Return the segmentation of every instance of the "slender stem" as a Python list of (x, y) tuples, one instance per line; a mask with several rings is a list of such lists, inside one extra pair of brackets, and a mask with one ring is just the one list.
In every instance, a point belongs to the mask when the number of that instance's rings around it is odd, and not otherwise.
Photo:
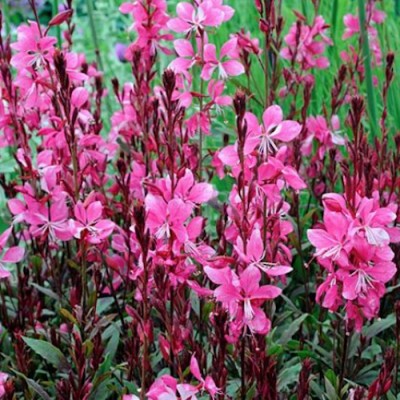
[(246, 384), (245, 377), (246, 379), (245, 362), (245, 356), (246, 342), (246, 338), (245, 333), (246, 335), (246, 330), (244, 330), (242, 338), (241, 349), (241, 400), (245, 400), (246, 398)]
[[(199, 129), (199, 180), (202, 181), (203, 171), (203, 140), (204, 140), (202, 127), (201, 126), (201, 121), (203, 109), (203, 99), (202, 95), (204, 90), (204, 82), (202, 78), (200, 76), (200, 94), (199, 103), (200, 109), (199, 114), (200, 112)], [(203, 33), (201, 33), (200, 42), (200, 48), (201, 62), (203, 65), (204, 55), (204, 40)]]
[(365, 76), (367, 91), (367, 98), (368, 112), (370, 121), (370, 125), (373, 141), (377, 136), (378, 130), (376, 106), (373, 82), (371, 59), (368, 35), (367, 26), (365, 7), (365, 0), (358, 0), (358, 6), (362, 46), (362, 50), (364, 59)]
[[(59, 11), (59, 1), (57, 0), (53, 0), (52, 7), (52, 11), (53, 17), (57, 15)], [(62, 44), (61, 30), (59, 25), (58, 25), (54, 28), (56, 28), (56, 33), (58, 46), (61, 48)]]
[(340, 373), (339, 380), (339, 394), (342, 388), (345, 375), (346, 365), (347, 353), (349, 341), (349, 334), (347, 330), (345, 326), (344, 332), (343, 345), (341, 363)]

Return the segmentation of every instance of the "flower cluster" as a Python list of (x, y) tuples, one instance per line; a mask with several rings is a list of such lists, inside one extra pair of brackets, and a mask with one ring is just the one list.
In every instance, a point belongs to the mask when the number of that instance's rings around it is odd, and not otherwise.
[[(342, 330), (349, 335), (369, 324), (369, 320), (390, 315), (393, 305), (383, 300), (390, 284), (396, 289), (400, 238), (398, 223), (400, 146), (388, 94), (394, 75), (394, 54), (386, 55), (378, 128), (369, 107), (366, 113), (362, 84), (371, 70), (376, 74), (384, 56), (375, 25), (383, 23), (385, 15), (370, 1), (366, 9), (369, 37), (374, 61), (367, 70), (359, 47), (345, 46), (347, 54), (339, 68), (327, 58), (327, 47), (333, 45), (318, 0), (313, 0), (313, 21), (295, 11), (296, 22), (286, 30), (280, 2), (255, 0), (256, 26), (231, 32), (236, 16), (230, 0), (179, 1), (173, 11), (167, 0), (136, 0), (121, 4), (119, 20), (131, 20), (128, 30), (133, 43), (117, 43), (117, 54), (132, 75), (126, 82), (117, 77), (107, 82), (110, 71), (98, 42), (92, 0), (86, 2), (95, 49), (96, 62), (75, 50), (74, 38), (83, 14), (74, 12), (71, 0), (67, 1), (45, 26), (36, 4), (29, 0), (33, 19), (15, 28), (10, 39), (4, 39), (3, 12), (0, 16), (0, 139), (1, 154), (0, 177), (2, 212), (0, 242), (0, 353), (8, 355), (0, 360), (0, 399), (33, 398), (34, 393), (44, 398), (71, 399), (120, 398), (124, 400), (253, 398), (268, 399), (321, 396), (316, 380), (326, 387), (328, 379), (320, 365), (333, 365), (331, 380), (339, 398), (351, 385), (351, 396), (361, 398), (366, 389), (355, 387), (359, 380), (374, 397), (388, 392), (392, 383), (393, 356), (389, 350), (378, 378), (366, 383), (345, 365), (349, 353), (347, 336), (336, 340)], [(360, 369), (382, 360), (374, 347), (369, 353), (369, 338), (357, 336)], [(361, 36), (359, 19), (348, 14), (344, 22), (344, 38)], [(400, 338), (400, 305), (396, 305), (397, 334)], [(342, 355), (342, 366), (335, 362), (337, 352)], [(15, 23), (7, 16), (6, 25)]]
[(379, 194), (375, 193), (374, 198), (357, 197), (354, 208), (350, 208), (348, 200), (343, 196), (336, 194), (327, 194), (323, 196), (324, 210), (324, 221), (322, 226), (307, 231), (308, 238), (317, 251), (315, 255), (328, 274), (325, 281), (317, 288), (317, 300), (325, 307), (332, 311), (337, 311), (340, 306), (345, 305), (347, 319), (354, 321), (357, 330), (362, 329), (364, 318), (371, 319), (378, 315), (381, 299), (385, 293), (385, 285), (392, 279), (396, 272), (396, 267), (393, 262), (394, 254), (389, 245), (400, 241), (400, 229), (392, 226), (396, 218), (397, 206), (392, 203), (385, 207), (379, 206)]

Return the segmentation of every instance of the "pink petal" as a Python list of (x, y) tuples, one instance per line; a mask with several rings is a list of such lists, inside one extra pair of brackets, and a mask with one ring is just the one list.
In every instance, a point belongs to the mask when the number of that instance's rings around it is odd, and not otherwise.
[(284, 121), (278, 126), (280, 127), (276, 131), (271, 134), (271, 137), (278, 139), (285, 142), (288, 142), (292, 140), (297, 137), (300, 133), (302, 128), (300, 124), (294, 121)]
[(16, 263), (20, 262), (23, 258), (25, 252), (23, 248), (16, 246), (15, 246), (6, 250), (6, 251), (2, 259), (2, 262), (11, 263)]
[(269, 285), (265, 285), (260, 287), (252, 294), (252, 300), (258, 300), (256, 299), (264, 300), (273, 299), (277, 297), (282, 293), (282, 289), (278, 288), (277, 286)]
[(198, 362), (194, 355), (192, 355), (190, 363), (190, 370), (192, 374), (197, 380), (201, 381), (203, 380), (201, 374)]
[(222, 47), (220, 51), (220, 54), (221, 58), (225, 56), (230, 56), (235, 52), (237, 45), (237, 40), (238, 39), (234, 38), (225, 43)]
[(283, 114), (281, 109), (278, 105), (274, 105), (269, 107), (268, 107), (263, 114), (263, 123), (266, 130), (268, 131), (272, 128), (278, 126), (281, 122), (283, 118)]
[(88, 101), (89, 97), (89, 93), (88, 92), (85, 88), (81, 87), (78, 87), (73, 90), (71, 97), (71, 103), (75, 108), (80, 109), (82, 108), (84, 104)]
[(179, 2), (176, 8), (177, 15), (182, 19), (188, 21), (192, 21), (195, 13), (195, 9), (194, 9), (193, 5), (187, 2)]
[(191, 42), (187, 40), (183, 39), (179, 39), (174, 41), (174, 47), (177, 53), (180, 57), (192, 57), (195, 55), (193, 49)]
[[(11, 275), (11, 273), (7, 270), (3, 269), (0, 265), (0, 279), (6, 279), (10, 277)], [(0, 393), (1, 395), (1, 391)]]
[(186, 22), (179, 18), (172, 18), (174, 19), (170, 19), (167, 24), (168, 28), (175, 32), (180, 33), (184, 33), (190, 31), (192, 27), (188, 22)]
[(253, 231), (247, 246), (247, 256), (249, 256), (252, 261), (261, 261), (264, 250), (264, 247), (263, 242), (261, 238), (261, 233), (259, 229), (256, 229)]
[(233, 60), (229, 60), (222, 63), (222, 65), (226, 73), (230, 76), (237, 76), (243, 74), (245, 71), (243, 65), (238, 61)]
[(99, 201), (95, 201), (88, 206), (86, 212), (87, 216), (87, 220), (88, 224), (96, 222), (99, 218), (101, 218), (103, 211), (103, 206), (101, 202)]
[(240, 275), (240, 283), (241, 287), (246, 294), (251, 296), (254, 292), (258, 290), (261, 277), (261, 273), (260, 272), (257, 268), (253, 267), (247, 267)]

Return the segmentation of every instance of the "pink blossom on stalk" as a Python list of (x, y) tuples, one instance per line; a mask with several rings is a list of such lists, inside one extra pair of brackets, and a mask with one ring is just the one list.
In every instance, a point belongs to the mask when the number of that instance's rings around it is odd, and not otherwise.
[(187, 2), (182, 2), (178, 3), (176, 10), (178, 17), (170, 19), (168, 22), (168, 27), (173, 31), (180, 33), (188, 33), (192, 31), (204, 30), (207, 27), (215, 27), (221, 25), (225, 18), (225, 13), (219, 8), (214, 6), (213, 1), (209, 0), (203, 2), (196, 8), (191, 4)]
[(214, 399), (216, 395), (220, 393), (220, 392), (211, 376), (207, 376), (204, 380), (200, 371), (199, 365), (196, 359), (194, 353), (191, 358), (190, 365), (190, 370), (193, 375), (200, 383), (201, 390), (205, 390), (206, 391), (210, 394), (211, 398)]
[(344, 266), (348, 264), (348, 256), (352, 247), (351, 238), (349, 237), (350, 231), (350, 223), (344, 216), (333, 212), (325, 211), (324, 216), (324, 229), (308, 229), (307, 234), (308, 238), (312, 245), (316, 247), (317, 252), (314, 254), (322, 259), (329, 259), (337, 262), (339, 265)]
[(305, 25), (305, 17), (301, 22), (300, 26), (295, 22), (291, 27), (288, 34), (285, 37), (285, 42), (288, 47), (283, 48), (281, 51), (281, 55), (284, 59), (291, 60), (294, 58), (304, 69), (317, 68), (324, 69), (329, 66), (329, 61), (327, 57), (322, 56), (326, 45), (332, 45), (331, 39), (326, 36), (325, 31), (329, 28), (322, 16), (317, 16), (314, 20), (311, 26)]
[[(12, 231), (12, 227), (10, 227), (0, 235), (0, 253), (3, 253), (0, 259), (0, 279), (10, 278), (11, 274), (5, 267), (4, 265), (9, 263), (14, 264), (19, 262), (23, 259), (25, 251), (22, 247), (15, 246), (5, 249), (6, 244), (10, 236)], [(4, 373), (3, 375), (0, 373), (0, 386), (2, 382), (1, 378), (4, 378)]]
[(196, 54), (190, 41), (185, 39), (178, 39), (174, 41), (174, 47), (179, 57), (175, 58), (170, 64), (169, 67), (177, 73), (182, 73), (186, 74), (188, 70), (194, 66), (198, 62), (198, 58)]
[(226, 95), (222, 95), (224, 90), (225, 85), (223, 81), (218, 81), (211, 79), (208, 85), (208, 94), (209, 94), (211, 98), (211, 102), (217, 106), (217, 111), (221, 107), (228, 106), (232, 104), (232, 99), (230, 96)]
[(397, 216), (395, 212), (387, 207), (377, 207), (374, 199), (363, 198), (358, 205), (355, 223), (353, 225), (355, 229), (364, 231), (367, 241), (370, 245), (379, 246), (387, 245), (391, 242), (389, 231), (384, 227), (386, 227), (395, 221)]
[(248, 242), (245, 250), (242, 238), (238, 237), (236, 242), (235, 249), (240, 256), (243, 261), (247, 263), (249, 267), (256, 267), (267, 274), (268, 276), (273, 277), (288, 274), (292, 269), (290, 266), (278, 265), (275, 263), (264, 261), (265, 256), (265, 252), (260, 230), (256, 228), (254, 229)]
[[(367, 29), (368, 34), (369, 38), (369, 44), (371, 49), (374, 56), (373, 60), (376, 65), (382, 65), (382, 52), (381, 47), (379, 41), (378, 32), (375, 26), (377, 24), (382, 24), (386, 17), (386, 15), (383, 11), (377, 10), (375, 2), (369, 2), (366, 6), (366, 12), (367, 16), (366, 20), (368, 24)], [(347, 39), (359, 34), (360, 30), (360, 24), (358, 16), (350, 14), (346, 14), (343, 19), (345, 27), (345, 31), (343, 35), (343, 39)], [(358, 54), (356, 57), (358, 58)]]
[(336, 115), (331, 118), (330, 128), (327, 122), (323, 116), (308, 117), (306, 123), (307, 133), (307, 137), (302, 146), (302, 150), (305, 155), (310, 155), (314, 141), (317, 141), (319, 146), (317, 154), (320, 159), (322, 159), (325, 153), (330, 149), (336, 146), (340, 146), (345, 144), (345, 139), (340, 134), (340, 125), (338, 117)]
[[(226, 79), (230, 76), (237, 76), (244, 73), (244, 67), (239, 61), (232, 59), (236, 55), (237, 38), (231, 39), (222, 46), (220, 53), (220, 61), (217, 57), (216, 52), (216, 46), (213, 44), (206, 44), (204, 47), (204, 65), (201, 74), (201, 78), (208, 81), (211, 77), (215, 69), (218, 69), (219, 78)], [(222, 60), (228, 58), (224, 61)]]
[(40, 237), (43, 239), (48, 236), (52, 241), (58, 239), (63, 241), (70, 240), (73, 236), (69, 228), (68, 219), (68, 215), (69, 213), (67, 203), (66, 204), (67, 199), (64, 194), (61, 194), (50, 201), (50, 205), (43, 204), (35, 202), (26, 204), (28, 205), (28, 210), (24, 215), (24, 221), (30, 225), (30, 231), (33, 237)]
[(264, 302), (275, 298), (280, 295), (281, 289), (272, 285), (259, 286), (261, 275), (259, 269), (254, 266), (248, 266), (244, 271), (239, 274), (239, 278), (234, 272), (227, 274), (225, 269), (218, 270), (208, 267), (205, 268), (205, 272), (211, 281), (220, 285), (214, 292), (215, 298), (219, 301), (229, 310), (232, 319), (234, 318), (238, 323), (249, 328), (251, 332), (263, 334), (267, 334), (270, 330), (271, 323), (264, 313), (261, 307)]
[(248, 112), (246, 115), (249, 133), (249, 139), (254, 143), (254, 147), (259, 146), (259, 151), (265, 155), (272, 151), (276, 151), (279, 150), (274, 140), (279, 140), (285, 142), (289, 142), (296, 138), (300, 134), (302, 127), (298, 122), (289, 120), (283, 120), (283, 115), (282, 110), (278, 105), (273, 105), (266, 109), (263, 114), (263, 125), (259, 125), (258, 121), (254, 114)]
[(196, 394), (198, 393), (198, 389), (190, 384), (182, 383), (178, 384), (176, 379), (169, 375), (163, 375), (154, 382), (146, 394), (149, 400), (197, 400)]
[(39, 25), (35, 22), (29, 21), (29, 25), (22, 25), (17, 29), (18, 41), (10, 45), (12, 48), (17, 51), (17, 54), (12, 57), (11, 63), (14, 67), (20, 70), (24, 68), (33, 67), (34, 65), (43, 66), (46, 61), (51, 63), (54, 51), (54, 46), (57, 41), (55, 37), (45, 36), (41, 36)]
[(183, 243), (187, 240), (188, 236), (186, 228), (184, 224), (192, 212), (192, 206), (191, 206), (180, 199), (173, 199), (167, 202), (160, 197), (150, 194), (146, 196), (145, 202), (147, 213), (147, 224), (151, 232), (159, 239), (170, 238), (172, 233), (174, 234), (179, 242)]
[(72, 233), (75, 238), (85, 240), (91, 244), (98, 244), (107, 239), (111, 235), (116, 225), (111, 221), (107, 219), (102, 219), (103, 211), (103, 204), (99, 201), (95, 201), (89, 204), (85, 204), (80, 201), (74, 206), (74, 213), (75, 219), (70, 219), (69, 222), (70, 228)]

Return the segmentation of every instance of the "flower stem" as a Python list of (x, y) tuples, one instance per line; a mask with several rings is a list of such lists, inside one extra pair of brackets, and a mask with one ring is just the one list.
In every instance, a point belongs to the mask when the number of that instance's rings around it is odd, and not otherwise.
[(343, 386), (344, 376), (345, 378), (346, 363), (348, 346), (349, 342), (349, 334), (345, 326), (344, 332), (343, 345), (341, 363), (339, 381), (339, 393), (340, 393)]

